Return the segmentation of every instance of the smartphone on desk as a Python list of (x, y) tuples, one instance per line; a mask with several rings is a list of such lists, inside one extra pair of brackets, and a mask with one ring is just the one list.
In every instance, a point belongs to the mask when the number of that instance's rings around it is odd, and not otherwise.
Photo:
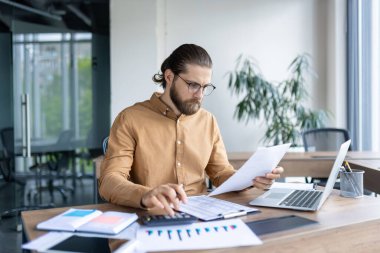
[(122, 239), (114, 239), (94, 237), (88, 237), (76, 236), (74, 235), (59, 243), (45, 251), (45, 252), (50, 253), (59, 253), (63, 252), (78, 253), (115, 253), (129, 242), (133, 241)]

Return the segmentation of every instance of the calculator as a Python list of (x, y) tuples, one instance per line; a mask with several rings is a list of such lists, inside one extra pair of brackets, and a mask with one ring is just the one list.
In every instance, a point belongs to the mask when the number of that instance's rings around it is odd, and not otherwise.
[(166, 215), (147, 215), (140, 217), (141, 223), (147, 226), (163, 226), (178, 225), (182, 225), (194, 223), (197, 219), (197, 218), (191, 215), (184, 213), (175, 213), (175, 215), (174, 216)]

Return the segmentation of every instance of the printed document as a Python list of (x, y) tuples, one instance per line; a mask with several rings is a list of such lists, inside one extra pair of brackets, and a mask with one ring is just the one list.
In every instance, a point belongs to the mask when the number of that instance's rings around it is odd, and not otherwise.
[(141, 226), (137, 233), (137, 240), (140, 242), (137, 250), (148, 251), (167, 251), (174, 250), (178, 251), (185, 250), (195, 250), (245, 246), (258, 245), (263, 243), (241, 219), (229, 219), (227, 220), (214, 221), (208, 222), (194, 223), (190, 225), (173, 226), (151, 227)]
[(219, 199), (203, 195), (201, 196), (194, 196), (188, 197), (188, 200), (186, 204), (180, 202), (180, 206), (179, 210), (189, 214), (205, 221), (227, 218), (235, 217), (245, 215), (248, 213), (259, 211), (256, 208), (248, 207), (242, 205)]
[(271, 172), (278, 164), (289, 148), (291, 144), (290, 143), (284, 144), (266, 148), (261, 148), (256, 151), (241, 168), (236, 171), (236, 173), (227, 180), (221, 185), (211, 192), (208, 196), (216, 195), (232, 191), (239, 191), (244, 189), (252, 185), (252, 181), (255, 177), (259, 176), (263, 176), (267, 173)]

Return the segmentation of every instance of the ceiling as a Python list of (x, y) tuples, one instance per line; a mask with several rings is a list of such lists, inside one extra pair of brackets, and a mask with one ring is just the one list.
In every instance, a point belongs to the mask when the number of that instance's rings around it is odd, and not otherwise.
[(0, 31), (12, 31), (12, 22), (16, 20), (31, 24), (36, 24), (66, 30), (83, 31), (104, 34), (109, 34), (109, 0), (0, 0)]

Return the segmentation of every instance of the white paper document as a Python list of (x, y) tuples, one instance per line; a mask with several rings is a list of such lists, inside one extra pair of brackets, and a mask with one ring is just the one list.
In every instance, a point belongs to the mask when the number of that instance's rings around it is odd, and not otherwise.
[(236, 173), (227, 180), (221, 185), (210, 193), (209, 196), (221, 194), (226, 192), (242, 190), (252, 185), (252, 181), (255, 177), (259, 176), (263, 176), (267, 173), (271, 172), (278, 164), (289, 148), (291, 144), (284, 144), (271, 147), (258, 149), (247, 161), (241, 168), (236, 171)]
[(36, 239), (22, 245), (22, 249), (35, 250), (41, 252), (43, 252), (61, 242), (67, 239), (73, 235), (73, 233), (69, 232), (49, 232), (37, 238)]
[(194, 223), (190, 225), (174, 226), (151, 227), (141, 226), (137, 233), (137, 239), (140, 243), (138, 249), (145, 251), (195, 250), (245, 246), (257, 245), (262, 244), (261, 240), (254, 234), (244, 222), (239, 219), (230, 219), (228, 220), (224, 220), (198, 223)]
[(206, 221), (225, 218), (225, 219), (238, 216), (247, 215), (247, 213), (258, 211), (256, 208), (248, 207), (238, 204), (224, 200), (222, 200), (212, 197), (203, 195), (199, 196), (189, 196), (186, 204), (180, 202), (180, 206), (179, 211), (184, 212)]

